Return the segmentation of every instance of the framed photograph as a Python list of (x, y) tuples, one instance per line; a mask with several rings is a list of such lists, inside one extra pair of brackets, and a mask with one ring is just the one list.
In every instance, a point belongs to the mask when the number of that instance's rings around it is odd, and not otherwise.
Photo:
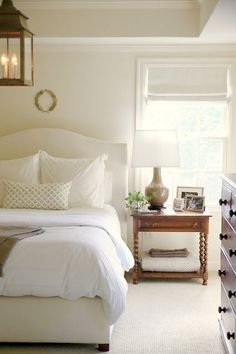
[(204, 188), (202, 187), (192, 187), (182, 186), (178, 186), (177, 189), (177, 193), (176, 197), (179, 198), (185, 198), (186, 195), (188, 194), (188, 195), (203, 196), (204, 194)]
[(174, 198), (173, 205), (173, 210), (176, 211), (183, 211), (184, 207), (185, 200), (182, 198)]
[(186, 194), (185, 197), (185, 210), (197, 212), (203, 212), (204, 210), (205, 197), (201, 196), (198, 196), (190, 194)]

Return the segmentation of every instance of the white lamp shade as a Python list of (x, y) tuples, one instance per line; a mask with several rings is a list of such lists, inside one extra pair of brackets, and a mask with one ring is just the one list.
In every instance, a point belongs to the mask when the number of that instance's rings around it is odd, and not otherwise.
[(137, 167), (175, 167), (179, 166), (179, 152), (177, 140), (177, 135), (175, 130), (167, 130), (153, 131), (137, 130), (135, 133), (133, 147), (132, 166)]

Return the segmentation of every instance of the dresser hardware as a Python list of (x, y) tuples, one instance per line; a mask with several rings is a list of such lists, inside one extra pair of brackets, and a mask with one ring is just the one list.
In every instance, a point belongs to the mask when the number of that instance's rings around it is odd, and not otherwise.
[(223, 239), (227, 240), (228, 239), (228, 235), (226, 234), (220, 233), (219, 236), (220, 240), (224, 240)]
[(228, 292), (228, 296), (229, 298), (234, 297), (236, 297), (236, 291), (233, 291), (233, 293), (230, 289)]
[(233, 251), (232, 249), (229, 249), (229, 256), (232, 257), (233, 255), (236, 256), (236, 250)]
[(226, 275), (226, 271), (225, 270), (221, 271), (223, 270), (218, 270), (218, 274), (219, 276), (224, 275)]
[(229, 212), (230, 217), (235, 216), (236, 216), (236, 211), (233, 211), (233, 209), (230, 209)]
[(219, 204), (220, 206), (224, 205), (222, 204), (227, 205), (227, 201), (228, 200), (224, 199), (225, 200), (219, 199)]
[(227, 339), (229, 340), (232, 339), (230, 338), (235, 339), (235, 333), (233, 332), (234, 333), (227, 332)]
[(219, 313), (223, 312), (226, 313), (227, 311), (226, 307), (221, 308), (223, 307), (218, 307), (218, 311)]

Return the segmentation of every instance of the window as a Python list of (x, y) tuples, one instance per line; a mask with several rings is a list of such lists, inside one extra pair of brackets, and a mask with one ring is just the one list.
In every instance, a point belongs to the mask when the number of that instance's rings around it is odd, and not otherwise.
[[(179, 169), (167, 168), (162, 168), (163, 183), (170, 189), (169, 204), (176, 195), (176, 190), (177, 186), (199, 186), (203, 187), (207, 205), (215, 205), (218, 201), (220, 195), (221, 183), (220, 175), (225, 171), (226, 151), (228, 119), (228, 114), (226, 97), (222, 94), (219, 100), (219, 94), (211, 93), (200, 95), (196, 94), (186, 95), (187, 89), (184, 94), (178, 91), (178, 82), (180, 74), (175, 85), (175, 90), (174, 95), (165, 92), (164, 97), (160, 88), (157, 83), (158, 75), (158, 71), (155, 71), (154, 79), (152, 81), (149, 74), (148, 82), (143, 80), (142, 97), (138, 97), (142, 103), (139, 118), (137, 122), (137, 128), (147, 130), (176, 129), (178, 137), (181, 165)], [(150, 183), (152, 177), (152, 173), (151, 169), (142, 169), (140, 172), (140, 178), (141, 188)], [(176, 76), (175, 73), (167, 78), (173, 81)], [(161, 84), (165, 78), (162, 70)], [(207, 73), (205, 67), (203, 76)], [(221, 77), (224, 77), (222, 70)], [(225, 74), (225, 81), (228, 79)], [(199, 73), (195, 76), (199, 78)], [(165, 90), (167, 86), (165, 82)], [(158, 92), (155, 96), (155, 91)]]

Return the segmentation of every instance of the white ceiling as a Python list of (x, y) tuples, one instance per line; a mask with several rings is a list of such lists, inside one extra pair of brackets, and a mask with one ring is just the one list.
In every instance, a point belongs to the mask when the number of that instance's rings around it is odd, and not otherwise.
[(199, 42), (208, 43), (236, 43), (236, 0), (219, 0), (214, 10), (200, 36), (198, 40)]

